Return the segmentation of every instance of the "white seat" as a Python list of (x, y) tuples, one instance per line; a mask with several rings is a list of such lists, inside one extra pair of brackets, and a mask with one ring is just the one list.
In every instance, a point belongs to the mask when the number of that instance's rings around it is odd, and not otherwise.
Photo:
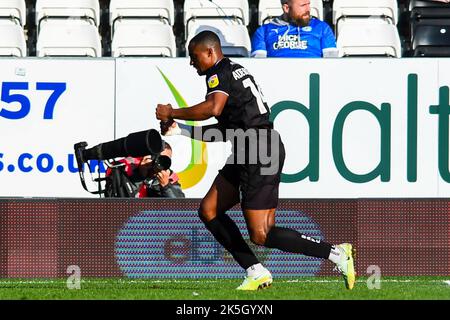
[(100, 9), (98, 0), (72, 0), (68, 1), (54, 0), (37, 0), (36, 5), (36, 21), (39, 26), (42, 19), (47, 18), (49, 19), (54, 18), (69, 18), (67, 17), (87, 19), (92, 22), (95, 26), (99, 26), (100, 20)]
[(98, 30), (94, 25), (77, 20), (68, 20), (64, 21), (58, 20), (43, 21), (38, 37), (36, 48), (38, 58), (39, 57), (50, 56), (77, 56), (98, 57), (102, 57), (101, 42)]
[[(111, 0), (109, 9), (110, 11), (110, 25), (114, 33), (116, 21), (121, 21), (121, 19), (135, 19), (137, 20), (144, 19), (148, 20), (147, 23), (153, 22), (156, 23), (168, 24), (172, 26), (174, 25), (174, 5), (173, 0), (150, 0), (152, 1), (144, 0)], [(137, 24), (140, 24), (138, 20)]]
[(176, 43), (172, 28), (170, 25), (147, 24), (138, 25), (134, 23), (128, 25), (124, 22), (117, 26), (112, 42), (112, 57), (131, 56), (155, 56), (176, 57)]
[(8, 56), (23, 57), (27, 56), (27, 51), (25, 38), (24, 33), (22, 27), (16, 24), (10, 24), (8, 25), (0, 25), (0, 56)]
[(215, 17), (219, 18), (228, 17), (235, 17), (242, 24), (247, 26), (249, 23), (249, 7), (248, 0), (216, 0), (212, 1), (208, 0), (185, 0), (184, 5), (184, 23), (186, 27), (190, 21), (203, 18), (211, 18)]
[[(243, 26), (242, 24), (235, 20), (231, 19), (223, 18), (225, 19), (208, 19), (204, 18), (202, 19), (194, 20), (187, 26), (186, 33), (186, 39), (189, 39), (193, 37), (193, 35), (197, 34), (199, 26), (203, 25), (208, 26), (214, 27), (214, 29), (218, 31), (215, 33), (221, 33), (221, 30), (229, 27), (230, 26)], [(248, 34), (248, 29), (247, 32)]]
[(354, 25), (350, 24), (342, 27), (337, 42), (337, 49), (338, 47), (340, 57), (353, 56), (387, 56), (401, 58), (401, 44), (398, 31), (395, 25), (389, 24), (368, 24)]
[(333, 23), (336, 27), (343, 17), (347, 17), (363, 18), (376, 16), (385, 19), (389, 23), (396, 25), (398, 21), (398, 5), (397, 0), (334, 0), (333, 5)]
[(17, 22), (23, 27), (26, 23), (26, 7), (25, 0), (0, 0), (0, 17), (3, 21), (3, 19), (10, 19), (13, 21)]
[(335, 27), (335, 32), (338, 37), (340, 35), (339, 34), (342, 28), (346, 26), (353, 26), (356, 28), (359, 26), (378, 24), (389, 24), (386, 20), (376, 16), (372, 16), (370, 17), (361, 18), (351, 17), (341, 17), (338, 24)]
[[(260, 0), (258, 8), (258, 21), (259, 25), (267, 23), (274, 18), (283, 14), (282, 6), (280, 0)], [(311, 0), (310, 2), (311, 12), (310, 10), (311, 15), (323, 21), (323, 4), (322, 0)]]
[(249, 57), (251, 50), (251, 41), (247, 29), (244, 25), (234, 24), (220, 24), (220, 22), (212, 19), (210, 24), (205, 24), (203, 20), (198, 20), (192, 24), (191, 32), (186, 43), (186, 51), (188, 54), (188, 48), (189, 42), (194, 36), (202, 31), (209, 30), (215, 32), (219, 37), (221, 41), (222, 50), (225, 56)]

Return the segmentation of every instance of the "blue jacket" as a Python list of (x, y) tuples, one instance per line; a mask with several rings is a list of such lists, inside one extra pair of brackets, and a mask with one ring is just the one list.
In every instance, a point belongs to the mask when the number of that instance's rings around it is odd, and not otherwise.
[(336, 40), (333, 32), (327, 23), (313, 17), (311, 18), (309, 26), (301, 27), (288, 23), (279, 16), (269, 23), (261, 26), (257, 29), (252, 38), (252, 56), (283, 57), (302, 57), (306, 58), (323, 56), (323, 49), (328, 48), (336, 48)]

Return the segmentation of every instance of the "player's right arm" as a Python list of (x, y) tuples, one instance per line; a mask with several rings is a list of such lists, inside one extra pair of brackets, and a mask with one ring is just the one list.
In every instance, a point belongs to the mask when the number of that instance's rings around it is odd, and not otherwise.
[(208, 94), (206, 100), (200, 103), (190, 107), (179, 109), (173, 109), (171, 105), (158, 104), (156, 110), (156, 119), (163, 121), (168, 121), (172, 119), (187, 120), (197, 121), (206, 120), (212, 117), (220, 116), (227, 101), (228, 97), (228, 93), (218, 90)]

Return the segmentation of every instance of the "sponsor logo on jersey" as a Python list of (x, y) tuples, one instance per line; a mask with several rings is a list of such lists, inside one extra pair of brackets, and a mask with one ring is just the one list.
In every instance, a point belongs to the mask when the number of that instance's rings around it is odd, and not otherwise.
[(273, 48), (274, 50), (285, 49), (299, 49), (304, 50), (308, 48), (308, 44), (307, 40), (301, 40), (299, 36), (297, 35), (282, 35), (278, 36), (278, 41), (273, 44)]
[(217, 75), (217, 74), (213, 75), (208, 79), (208, 87), (210, 88), (214, 88), (218, 86), (219, 84), (219, 79)]

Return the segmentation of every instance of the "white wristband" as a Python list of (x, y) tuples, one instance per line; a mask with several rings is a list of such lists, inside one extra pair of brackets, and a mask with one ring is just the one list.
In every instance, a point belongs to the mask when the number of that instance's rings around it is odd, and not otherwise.
[(179, 135), (181, 134), (181, 130), (178, 124), (178, 123), (175, 122), (175, 127), (170, 127), (166, 133), (165, 132), (164, 136), (170, 136)]

